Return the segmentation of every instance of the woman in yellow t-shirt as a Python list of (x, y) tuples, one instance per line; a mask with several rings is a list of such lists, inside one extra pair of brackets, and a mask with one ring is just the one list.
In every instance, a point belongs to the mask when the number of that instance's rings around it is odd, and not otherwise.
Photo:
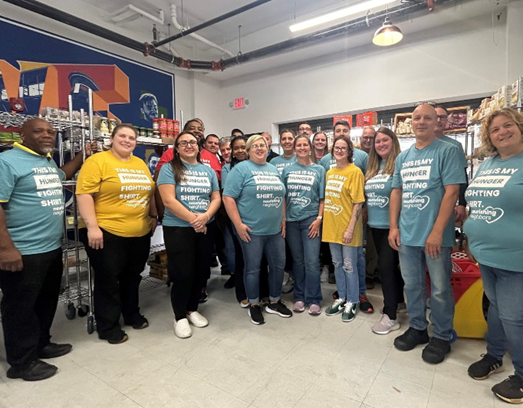
[(157, 223), (156, 209), (154, 203), (154, 184), (147, 166), (143, 160), (131, 155), (136, 145), (136, 130), (130, 125), (119, 125), (113, 131), (111, 137), (111, 149), (94, 155), (87, 159), (78, 176), (76, 192), (79, 210), (83, 220), (80, 232), (80, 238), (84, 245), (95, 274), (94, 289), (94, 310), (99, 338), (114, 344), (122, 343), (129, 338), (120, 326), (119, 319), (123, 315), (124, 323), (136, 329), (148, 328), (148, 321), (139, 311), (139, 287), (143, 270), (149, 254), (151, 234)]
[(336, 281), (339, 297), (325, 312), (329, 316), (342, 313), (342, 321), (347, 322), (354, 320), (359, 302), (358, 251), (361, 251), (363, 236), (361, 212), (362, 206), (365, 200), (364, 193), (364, 176), (360, 169), (352, 163), (353, 151), (353, 145), (349, 138), (341, 136), (334, 143), (332, 153), (336, 161), (336, 166), (327, 172), (326, 181), (323, 229), (322, 241), (329, 243), (335, 270)]

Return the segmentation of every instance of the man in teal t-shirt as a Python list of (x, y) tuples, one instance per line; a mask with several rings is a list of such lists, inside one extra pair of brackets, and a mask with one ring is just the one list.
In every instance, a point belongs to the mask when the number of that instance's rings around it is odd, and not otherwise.
[(56, 374), (57, 367), (39, 360), (66, 355), (73, 347), (69, 344), (50, 343), (50, 330), (57, 306), (62, 274), (62, 255), (61, 242), (63, 230), (64, 203), (62, 180), (73, 176), (80, 168), (83, 156), (79, 153), (74, 159), (59, 169), (51, 157), (56, 141), (56, 132), (46, 120), (33, 119), (26, 122), (21, 129), (22, 144), (15, 144), (13, 149), (0, 154), (0, 285), (3, 295), (1, 312), (7, 361), (11, 367), (7, 372), (7, 378), (19, 378), (29, 381), (43, 380)]
[[(429, 105), (420, 105), (413, 112), (412, 125), (416, 138), (416, 143), (397, 157), (392, 185), (393, 189), (390, 199), (390, 225), (389, 242), (392, 247), (399, 251), (401, 270), (405, 285), (405, 290), (410, 318), (409, 329), (402, 335), (396, 338), (394, 344), (397, 349), (405, 351), (410, 350), (420, 344), (429, 343), (423, 350), (422, 357), (424, 361), (434, 364), (440, 363), (450, 351), (450, 342), (454, 312), (454, 300), (452, 287), (450, 281), (452, 271), (450, 255), (454, 240), (454, 207), (458, 197), (459, 185), (465, 182), (465, 178), (456, 147), (435, 138), (435, 130), (437, 115), (435, 109)], [(427, 333), (425, 276), (427, 267), (431, 280), (431, 315), (435, 327), (430, 341)]]

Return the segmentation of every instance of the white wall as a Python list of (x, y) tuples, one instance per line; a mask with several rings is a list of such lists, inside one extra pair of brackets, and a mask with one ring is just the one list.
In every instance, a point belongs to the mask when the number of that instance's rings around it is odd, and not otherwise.
[[(409, 106), (418, 101), (446, 101), (491, 94), (503, 84), (514, 81), (516, 75), (523, 75), (522, 52), (523, 44), (521, 7), (517, 7), (517, 17), (511, 18), (508, 27), (505, 12), (493, 28), (491, 14), (461, 22), (451, 22), (444, 26), (420, 31), (405, 37), (404, 41), (396, 46), (382, 49), (371, 46), (363, 47), (307, 64), (296, 64), (286, 69), (275, 69), (263, 74), (256, 74), (222, 83), (221, 108), (223, 112), (223, 125), (227, 128), (238, 127), (246, 131), (276, 128), (273, 124), (348, 112), (360, 112), (371, 109), (399, 106)], [(251, 103), (248, 109), (234, 111), (228, 107), (228, 102), (239, 96), (249, 99)], [(467, 12), (456, 8), (453, 13)], [(510, 42), (507, 48), (507, 32), (510, 36)]]

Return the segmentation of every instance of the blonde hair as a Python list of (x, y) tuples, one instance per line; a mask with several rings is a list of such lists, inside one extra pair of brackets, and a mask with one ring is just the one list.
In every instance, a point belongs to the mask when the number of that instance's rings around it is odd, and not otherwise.
[(509, 119), (513, 120), (519, 129), (523, 139), (523, 114), (514, 109), (508, 108), (501, 109), (492, 113), (483, 120), (480, 133), (480, 139), (482, 144), (480, 150), (481, 154), (485, 156), (492, 156), (497, 154), (497, 149), (493, 144), (490, 137), (490, 127), (494, 119), (499, 116), (504, 116)]
[(268, 146), (265, 138), (262, 136), (258, 134), (256, 134), (249, 137), (246, 143), (246, 150), (248, 155), (254, 142), (259, 141), (257, 140), (262, 140), (266, 147), (268, 148)]
[(387, 127), (381, 127), (376, 132), (374, 141), (371, 146), (369, 153), (369, 157), (365, 179), (367, 181), (377, 175), (379, 171), (382, 159), (376, 151), (375, 146), (375, 141), (378, 133), (382, 133), (392, 139), (392, 149), (386, 161), (382, 174), (393, 175), (395, 168), (395, 161), (397, 157), (401, 152), (399, 141), (395, 133)]

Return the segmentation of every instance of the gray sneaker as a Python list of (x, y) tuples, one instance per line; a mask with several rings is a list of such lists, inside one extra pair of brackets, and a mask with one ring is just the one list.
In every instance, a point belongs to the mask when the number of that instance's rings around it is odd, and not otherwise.
[(381, 319), (377, 322), (376, 322), (372, 328), (372, 331), (377, 334), (381, 335), (385, 335), (393, 331), (400, 329), (400, 324), (396, 321), (398, 320), (391, 320), (387, 314), (382, 314), (382, 315)]
[(282, 293), (287, 294), (293, 291), (294, 287), (294, 282), (295, 284), (294, 278), (289, 275), (287, 282), (283, 285), (282, 289)]

